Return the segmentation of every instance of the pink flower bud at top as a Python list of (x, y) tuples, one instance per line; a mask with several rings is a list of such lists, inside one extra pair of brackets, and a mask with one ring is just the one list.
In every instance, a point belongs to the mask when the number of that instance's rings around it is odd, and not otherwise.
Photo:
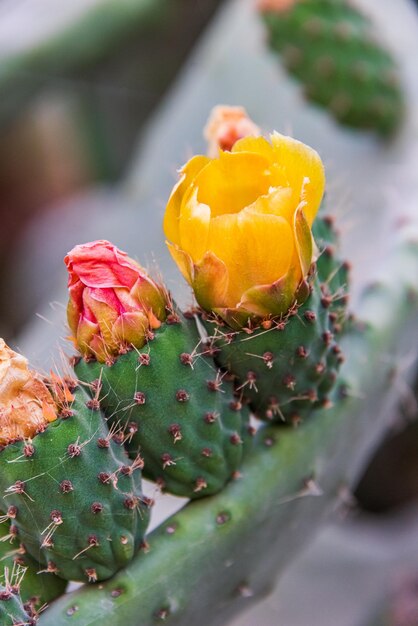
[(261, 13), (273, 12), (280, 13), (289, 10), (296, 4), (297, 0), (257, 0), (257, 8)]
[(111, 360), (117, 355), (133, 347), (139, 348), (144, 345), (150, 330), (158, 328), (166, 316), (167, 295), (163, 287), (155, 283), (141, 266), (111, 243), (103, 240), (75, 246), (67, 255), (64, 260), (69, 273), (68, 287), (70, 297), (67, 310), (68, 322), (76, 348), (86, 357), (93, 357), (102, 362)]
[(261, 134), (260, 128), (252, 121), (243, 107), (239, 106), (233, 106), (219, 105), (213, 108), (204, 130), (204, 136), (208, 143), (208, 157), (215, 158), (219, 155), (219, 150), (230, 151), (237, 140), (241, 139), (248, 136), (257, 136)]
[(29, 370), (27, 361), (24, 357), (10, 349), (0, 337), (0, 445), (4, 446), (15, 441), (33, 437), (45, 429), (48, 423), (54, 421), (57, 417), (57, 409), (51, 394), (45, 384), (39, 379), (35, 373)]

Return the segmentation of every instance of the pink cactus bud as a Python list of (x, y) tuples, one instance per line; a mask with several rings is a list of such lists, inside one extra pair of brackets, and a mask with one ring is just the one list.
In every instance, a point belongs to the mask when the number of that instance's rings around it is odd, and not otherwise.
[(102, 362), (113, 359), (116, 355), (133, 347), (143, 347), (150, 329), (158, 328), (166, 316), (167, 295), (163, 287), (152, 281), (143, 268), (110, 242), (101, 240), (75, 246), (67, 255), (64, 260), (69, 273), (68, 287), (70, 296), (67, 312), (69, 326), (77, 349), (86, 357), (93, 357)]

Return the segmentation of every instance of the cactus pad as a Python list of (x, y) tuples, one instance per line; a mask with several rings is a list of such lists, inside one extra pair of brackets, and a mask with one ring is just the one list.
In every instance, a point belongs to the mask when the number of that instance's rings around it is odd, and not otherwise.
[(214, 364), (210, 354), (203, 354), (206, 349), (201, 343), (195, 320), (186, 318), (175, 312), (161, 327), (141, 350), (133, 350), (119, 357), (109, 366), (97, 362), (80, 360), (76, 367), (77, 376), (84, 382), (94, 383), (93, 388), (99, 388), (100, 403), (110, 423), (121, 424), (126, 434), (125, 444), (133, 457), (139, 452), (144, 461), (144, 475), (156, 481), (164, 489), (178, 495), (195, 498), (212, 494), (220, 490), (239, 468), (248, 438), (248, 411), (234, 400), (232, 385)]
[(329, 109), (340, 122), (349, 126), (374, 130), (383, 135), (388, 135), (394, 131), (402, 116), (403, 102), (397, 68), (390, 54), (375, 40), (369, 20), (344, 0), (296, 0), (291, 8), (284, 10), (270, 10), (263, 15), (269, 34), (270, 46), (281, 54), (287, 69), (303, 83), (306, 96), (311, 100)]
[(115, 433), (110, 432), (96, 404), (81, 388), (77, 387), (72, 392), (70, 401), (62, 407), (60, 418), (32, 440), (8, 445), (0, 453), (2, 468), (0, 479), (1, 507), (12, 520), (12, 531), (31, 556), (43, 564), (43, 570), (69, 580), (93, 581), (106, 579), (130, 561), (141, 544), (147, 526), (149, 502), (142, 496), (140, 488), (141, 474), (138, 463), (130, 463), (123, 448), (115, 440)]

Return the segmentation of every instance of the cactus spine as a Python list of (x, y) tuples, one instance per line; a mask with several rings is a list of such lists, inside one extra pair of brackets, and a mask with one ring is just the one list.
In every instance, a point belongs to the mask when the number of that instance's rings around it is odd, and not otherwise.
[(296, 0), (291, 7), (285, 10), (274, 9), (266, 10), (264, 17), (272, 49), (280, 53), (287, 69), (303, 83), (307, 98), (327, 108), (338, 121), (352, 127), (375, 130), (382, 135), (389, 135), (396, 129), (402, 117), (403, 100), (397, 67), (390, 54), (376, 42), (369, 20), (344, 0)]

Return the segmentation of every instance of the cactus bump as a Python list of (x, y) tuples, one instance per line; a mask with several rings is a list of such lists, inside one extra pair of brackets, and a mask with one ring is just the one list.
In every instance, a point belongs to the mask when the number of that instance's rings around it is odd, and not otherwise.
[(393, 134), (402, 119), (404, 106), (398, 68), (390, 53), (378, 42), (369, 19), (346, 0), (259, 0), (258, 4), (268, 31), (269, 43), (272, 49), (280, 54), (287, 69), (303, 83), (306, 98), (328, 109), (339, 122), (360, 129), (371, 129), (384, 136)]

